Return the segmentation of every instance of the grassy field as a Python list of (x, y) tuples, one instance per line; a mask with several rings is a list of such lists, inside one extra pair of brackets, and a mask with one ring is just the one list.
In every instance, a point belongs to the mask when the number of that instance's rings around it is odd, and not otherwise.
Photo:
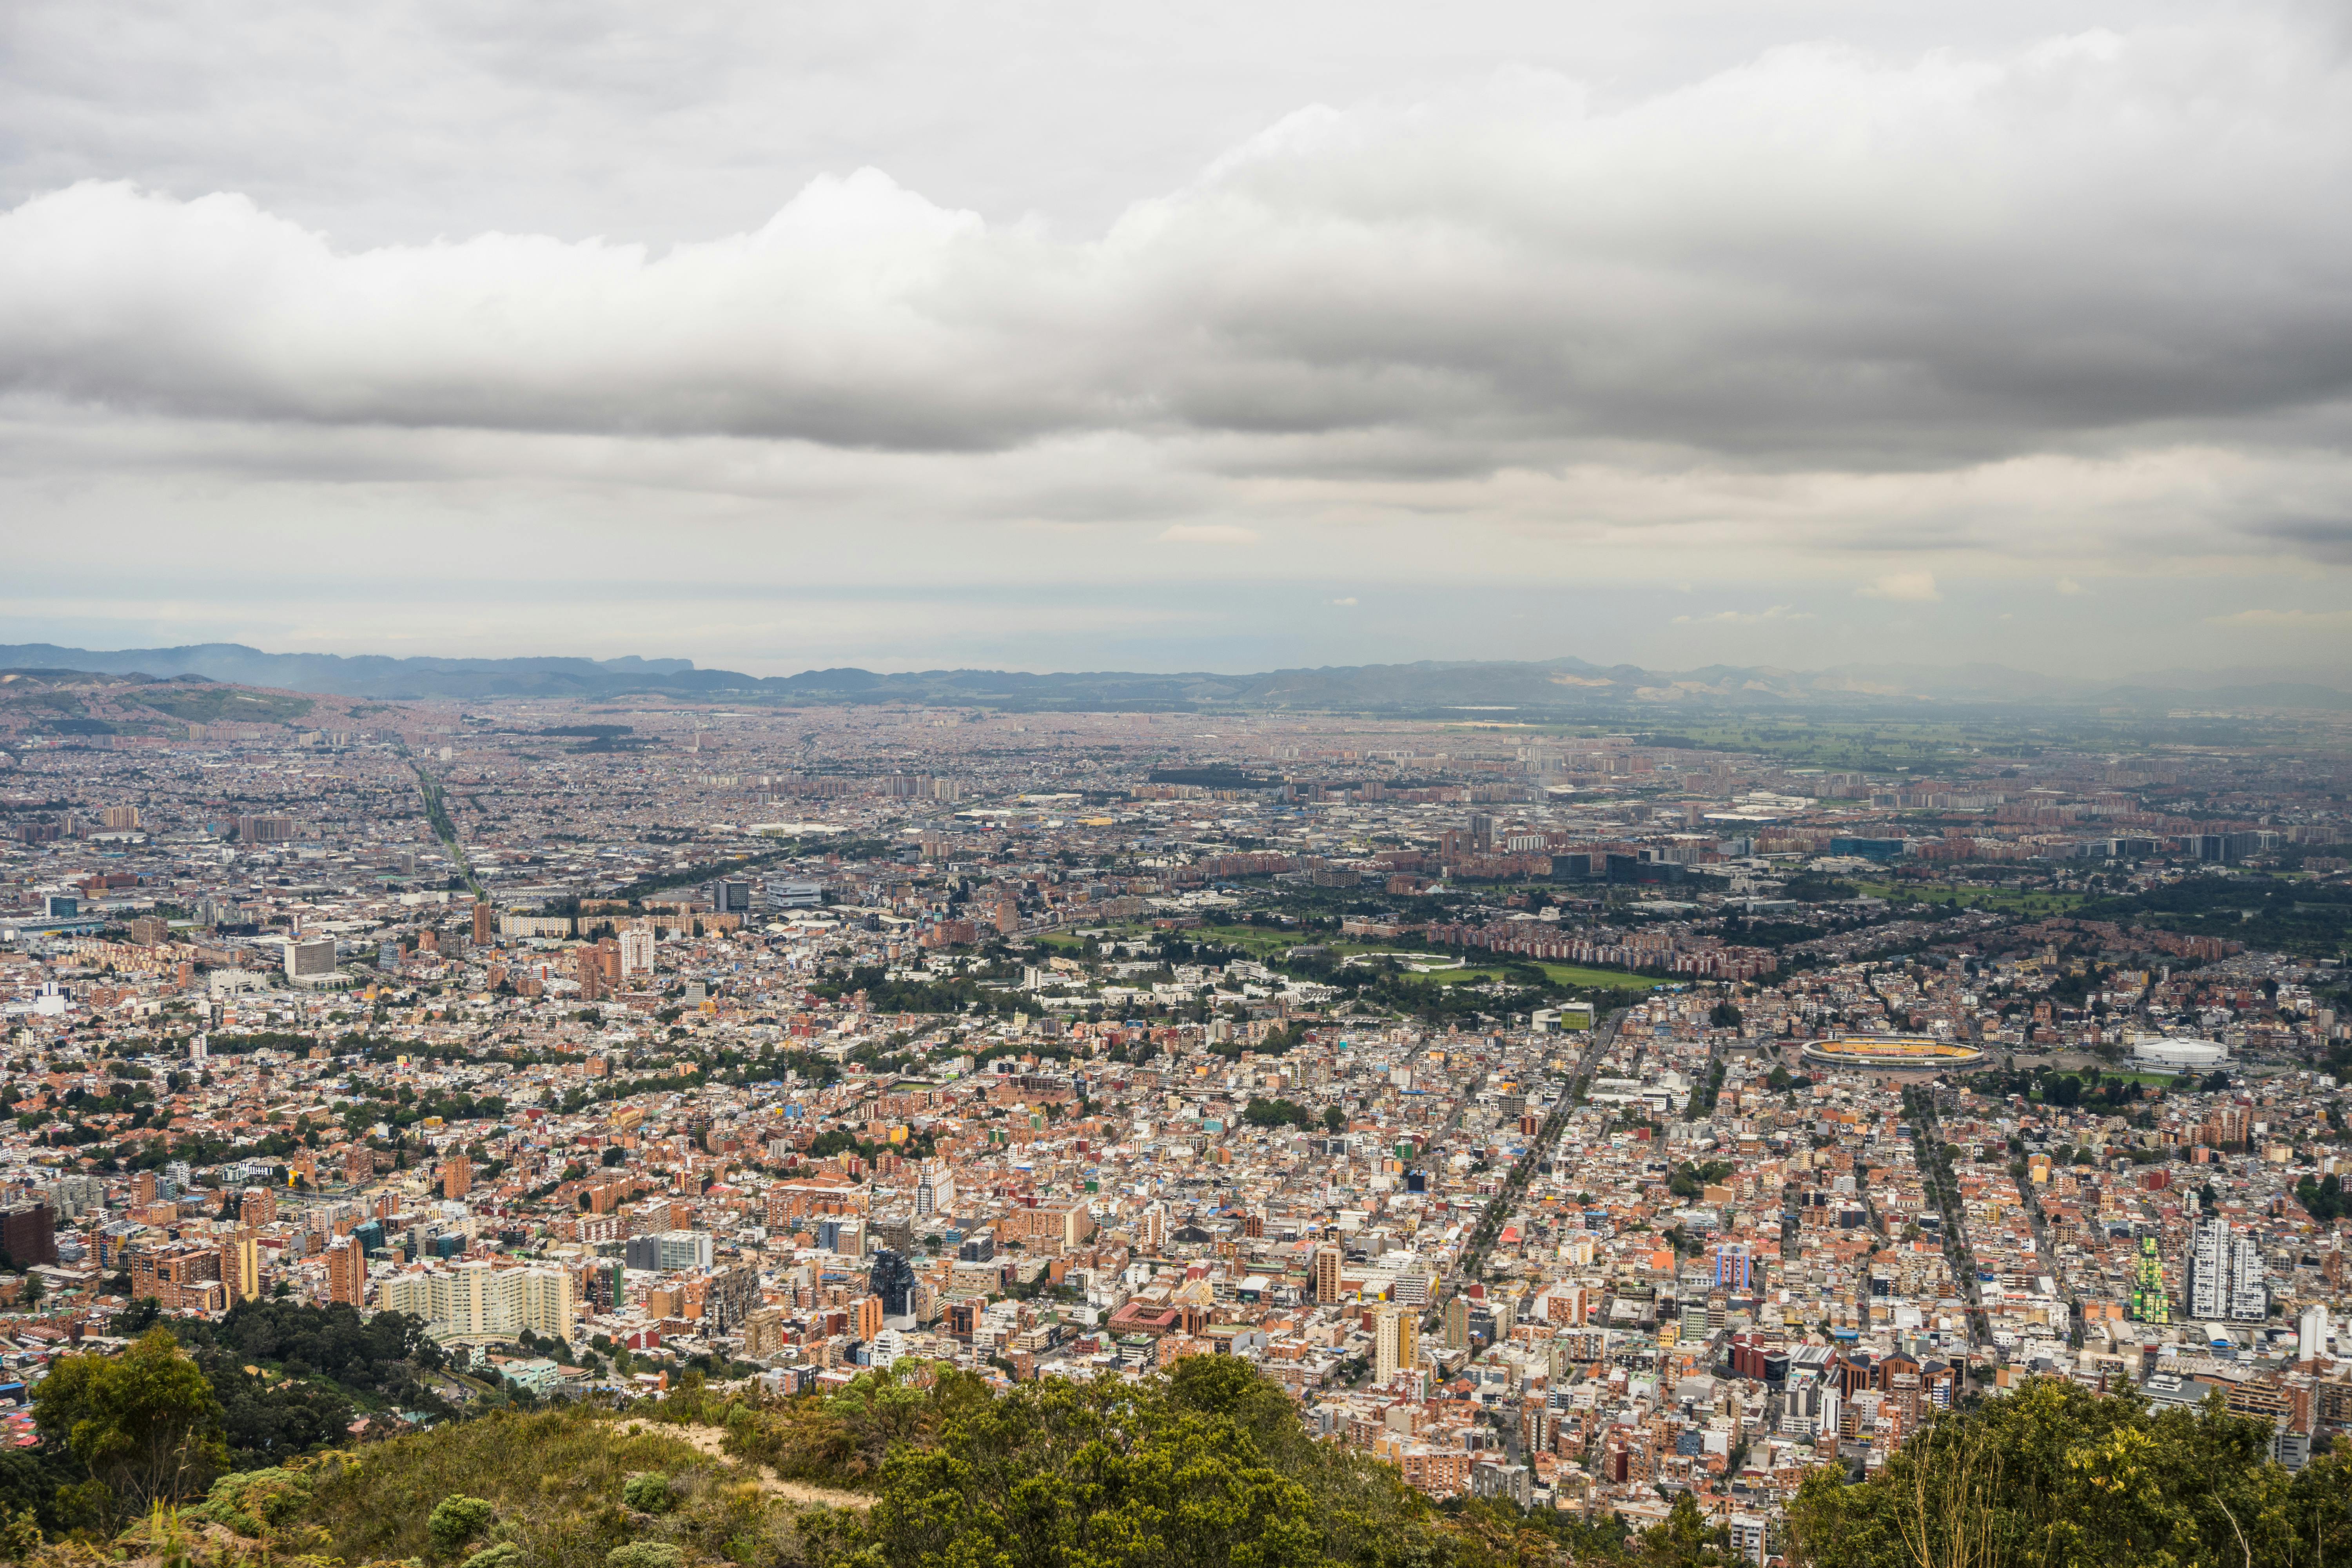
[(1866, 882), (1856, 884), (1863, 893), (1889, 900), (1893, 902), (1940, 904), (1954, 900), (1966, 909), (1989, 909), (1999, 912), (2032, 915), (2066, 915), (2084, 901), (2084, 895), (1996, 888), (1921, 888), (1914, 885), (1885, 882)]
[(1545, 963), (1538, 964), (1555, 984), (1596, 988), (1634, 989), (1643, 991), (1654, 990), (1668, 982), (1621, 972), (1595, 969), (1571, 964)]

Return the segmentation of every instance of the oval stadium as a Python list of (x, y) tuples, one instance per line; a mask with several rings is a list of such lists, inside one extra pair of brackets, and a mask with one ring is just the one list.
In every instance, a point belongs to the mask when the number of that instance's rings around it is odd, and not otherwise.
[(2173, 1072), (2208, 1070), (2220, 1067), (2230, 1059), (2228, 1047), (2219, 1042), (2201, 1038), (2168, 1037), (2137, 1041), (2133, 1047), (2134, 1064), (2158, 1071)]
[(1985, 1052), (1973, 1046), (1924, 1036), (1889, 1036), (1846, 1037), (1806, 1043), (1801, 1052), (1804, 1060), (1817, 1066), (1862, 1071), (1938, 1071), (1971, 1069), (1986, 1061)]

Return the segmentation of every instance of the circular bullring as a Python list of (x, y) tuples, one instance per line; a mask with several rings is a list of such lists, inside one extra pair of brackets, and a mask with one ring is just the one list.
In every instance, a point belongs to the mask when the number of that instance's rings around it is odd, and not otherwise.
[(1966, 1071), (1985, 1062), (1985, 1053), (1973, 1046), (1921, 1036), (1860, 1036), (1809, 1042), (1801, 1052), (1804, 1060), (1817, 1066), (1860, 1071)]

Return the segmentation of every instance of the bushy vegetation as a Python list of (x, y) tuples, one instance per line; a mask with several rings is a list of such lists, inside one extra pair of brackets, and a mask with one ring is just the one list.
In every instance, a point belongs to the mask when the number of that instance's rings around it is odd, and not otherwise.
[(1969, 1568), (1976, 1564), (2053, 1568), (2132, 1564), (2182, 1568), (2313, 1568), (2352, 1552), (2352, 1466), (2329, 1455), (2294, 1474), (2265, 1458), (2270, 1423), (2228, 1415), (2216, 1401), (2201, 1413), (2175, 1408), (2152, 1415), (2137, 1398), (2101, 1397), (2064, 1380), (2036, 1379), (2018, 1393), (1941, 1422), (1895, 1454), (1874, 1479), (1850, 1487), (1833, 1468), (1808, 1477), (1791, 1510), (1792, 1562), (1833, 1568)]
[[(976, 1375), (920, 1363), (862, 1373), (838, 1393), (786, 1399), (707, 1391), (698, 1378), (632, 1414), (574, 1406), (527, 1413), (508, 1409), (349, 1450), (331, 1448), (261, 1468), (229, 1469), (222, 1408), (194, 1361), (157, 1330), (121, 1357), (67, 1357), (40, 1391), (43, 1455), (0, 1456), (0, 1523), (9, 1552), (48, 1568), (93, 1568), (92, 1537), (146, 1560), (335, 1568), (1719, 1568), (1735, 1562), (1724, 1532), (1684, 1496), (1646, 1532), (1487, 1501), (1432, 1505), (1381, 1460), (1307, 1437), (1289, 1396), (1236, 1358), (1199, 1355), (1139, 1382), (1044, 1380), (1001, 1391)], [(1859, 1485), (1828, 1466), (1804, 1480), (1780, 1546), (1792, 1568), (2299, 1568), (2352, 1559), (2352, 1466), (2327, 1455), (2294, 1475), (2266, 1458), (2271, 1426), (2221, 1407), (2151, 1413), (2135, 1397), (2102, 1398), (2061, 1380), (2036, 1380), (2017, 1393), (1943, 1418)], [(24, 1500), (41, 1466), (62, 1501), (44, 1513)], [(35, 1526), (83, 1540), (39, 1546)]]

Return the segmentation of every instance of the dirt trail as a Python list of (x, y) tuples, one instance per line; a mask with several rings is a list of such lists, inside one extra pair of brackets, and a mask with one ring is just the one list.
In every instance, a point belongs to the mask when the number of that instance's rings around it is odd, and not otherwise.
[(872, 1507), (874, 1500), (870, 1496), (780, 1479), (766, 1467), (725, 1454), (723, 1447), (725, 1433), (721, 1428), (701, 1425), (685, 1426), (634, 1419), (623, 1424), (623, 1429), (632, 1435), (643, 1433), (672, 1436), (715, 1458), (719, 1458), (752, 1473), (764, 1493), (801, 1504), (864, 1510)]

